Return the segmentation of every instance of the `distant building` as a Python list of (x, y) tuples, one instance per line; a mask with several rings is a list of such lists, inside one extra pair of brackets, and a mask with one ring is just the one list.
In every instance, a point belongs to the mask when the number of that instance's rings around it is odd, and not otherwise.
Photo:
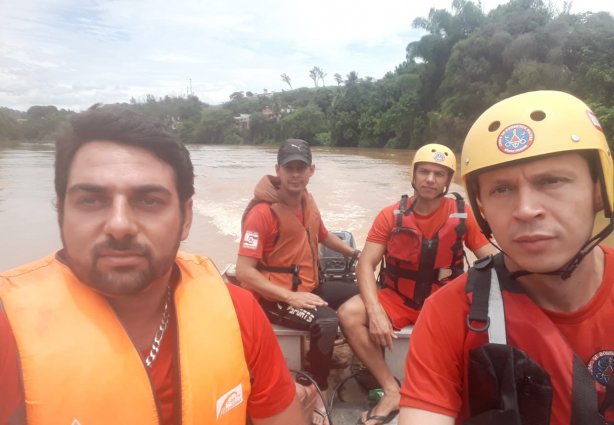
[(248, 131), (250, 127), (250, 114), (239, 114), (239, 116), (235, 117), (233, 117), (235, 121), (239, 127), (242, 131)]
[(275, 114), (274, 113), (270, 106), (265, 106), (261, 111), (262, 115), (269, 119), (274, 117)]
[(281, 108), (280, 113), (280, 115), (287, 115), (295, 111), (295, 109), (293, 106), (289, 105), (288, 104), (285, 108)]

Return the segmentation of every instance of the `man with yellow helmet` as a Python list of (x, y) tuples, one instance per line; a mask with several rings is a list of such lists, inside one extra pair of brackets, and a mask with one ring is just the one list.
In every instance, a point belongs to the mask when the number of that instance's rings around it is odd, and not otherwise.
[[(371, 372), (384, 390), (384, 395), (377, 406), (362, 415), (359, 424), (376, 425), (389, 422), (398, 412), (400, 393), (398, 384), (384, 360), (382, 348), (392, 348), (392, 339), (396, 337), (394, 330), (414, 323), (425, 299), (433, 292), (463, 272), (464, 243), (479, 257), (487, 255), (494, 251), (480, 231), (471, 212), (460, 195), (445, 197), (456, 169), (456, 157), (448, 147), (437, 144), (428, 144), (419, 149), (414, 156), (412, 183), (414, 194), (410, 197), (404, 195), (401, 200), (383, 209), (376, 218), (371, 228), (357, 266), (358, 285), (361, 293), (344, 303), (337, 312), (345, 335), (354, 352)], [(380, 283), (385, 288), (378, 290), (374, 271), (383, 258), (382, 266), (380, 270)]]
[[(614, 320), (614, 250), (599, 244), (611, 231), (614, 202), (612, 157), (601, 124), (587, 105), (567, 93), (552, 91), (536, 91), (513, 96), (492, 106), (477, 119), (466, 137), (461, 160), (461, 172), (471, 204), (478, 211), (477, 220), (484, 233), (495, 239), (502, 252), (477, 262), (471, 270), (427, 300), (413, 333), (402, 391), (400, 424), (404, 425), (507, 424), (589, 425), (614, 423), (614, 334), (607, 329)], [(604, 226), (592, 236), (595, 217), (601, 210), (607, 219)]]

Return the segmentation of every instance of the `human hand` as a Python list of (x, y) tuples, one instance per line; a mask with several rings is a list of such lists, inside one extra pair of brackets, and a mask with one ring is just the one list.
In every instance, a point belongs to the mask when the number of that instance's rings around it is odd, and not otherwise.
[(326, 306), (329, 304), (319, 296), (309, 292), (293, 292), (286, 298), (285, 302), (293, 307), (297, 308), (310, 309), (316, 309), (320, 306)]
[(392, 340), (398, 338), (390, 321), (386, 313), (380, 304), (375, 310), (369, 313), (369, 334), (371, 339), (380, 346), (392, 349)]

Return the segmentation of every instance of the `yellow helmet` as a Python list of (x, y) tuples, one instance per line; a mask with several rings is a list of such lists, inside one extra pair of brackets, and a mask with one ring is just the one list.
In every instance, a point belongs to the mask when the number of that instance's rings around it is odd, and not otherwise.
[(439, 144), (432, 143), (423, 146), (417, 150), (414, 156), (412, 164), (412, 171), (415, 172), (415, 167), (417, 163), (431, 163), (443, 166), (449, 169), (454, 174), (456, 170), (456, 158), (451, 149), (446, 146)]
[[(461, 176), (465, 185), (473, 209), (477, 212), (476, 197), (471, 179), (485, 169), (499, 165), (549, 154), (576, 151), (595, 151), (598, 155), (598, 174), (604, 195), (605, 215), (610, 218), (614, 209), (614, 174), (612, 158), (602, 127), (594, 114), (586, 104), (570, 94), (556, 91), (535, 91), (514, 96), (501, 101), (489, 108), (477, 119), (466, 136), (461, 155)], [(491, 234), (488, 225), (478, 213), (476, 217), (485, 235)]]

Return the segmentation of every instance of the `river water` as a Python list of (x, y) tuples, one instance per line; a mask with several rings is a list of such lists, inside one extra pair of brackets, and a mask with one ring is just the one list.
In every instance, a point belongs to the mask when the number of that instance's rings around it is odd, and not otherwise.
[[(217, 146), (191, 145), (190, 149), (196, 176), (194, 206), (194, 222), (189, 236), (180, 249), (209, 256), (220, 269), (235, 261), (240, 235), (240, 222), (243, 211), (252, 195), (253, 187), (264, 174), (275, 174), (276, 148), (255, 146)], [(347, 230), (353, 233), (358, 247), (362, 246), (373, 219), (381, 208), (397, 200), (404, 193), (411, 193), (410, 165), (414, 152), (404, 150), (319, 148), (315, 147), (313, 153), (316, 170), (308, 188), (312, 192), (321, 211), (324, 222), (329, 230)], [(53, 144), (23, 144), (18, 147), (0, 150), (0, 271), (43, 256), (61, 247), (54, 204), (53, 169)], [(451, 190), (463, 191), (455, 182)]]

